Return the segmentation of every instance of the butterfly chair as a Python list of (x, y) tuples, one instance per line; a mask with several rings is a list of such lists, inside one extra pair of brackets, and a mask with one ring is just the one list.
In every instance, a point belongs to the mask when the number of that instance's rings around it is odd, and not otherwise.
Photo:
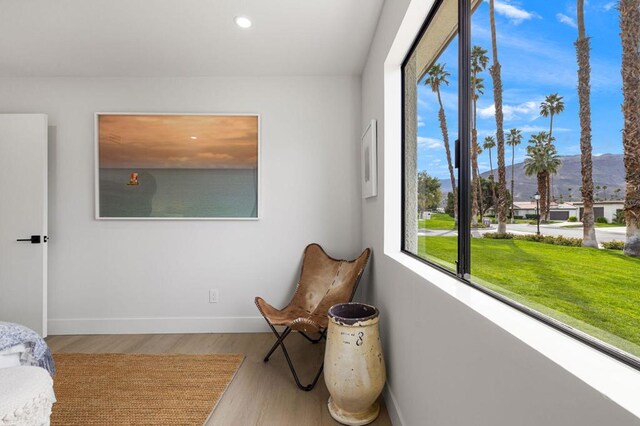
[[(351, 261), (335, 259), (327, 255), (319, 244), (310, 244), (305, 249), (301, 275), (294, 294), (288, 305), (279, 311), (260, 298), (256, 296), (255, 303), (276, 337), (276, 342), (264, 358), (264, 362), (268, 362), (270, 357), (279, 345), (281, 347), (293, 376), (298, 387), (306, 392), (312, 390), (317, 382), (323, 369), (322, 364), (311, 384), (305, 386), (301, 384), (284, 343), (285, 338), (293, 331), (297, 331), (305, 338), (315, 344), (326, 338), (328, 319), (327, 313), (330, 307), (338, 303), (343, 303), (351, 301), (370, 255), (370, 249), (366, 248), (357, 259)], [(279, 333), (274, 326), (285, 326), (284, 332)], [(311, 338), (308, 334), (318, 333), (318, 338)]]

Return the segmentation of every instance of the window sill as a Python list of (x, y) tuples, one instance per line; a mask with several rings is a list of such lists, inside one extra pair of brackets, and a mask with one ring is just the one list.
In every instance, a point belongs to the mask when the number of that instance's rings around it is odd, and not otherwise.
[(543, 323), (474, 288), (463, 283), (441, 271), (399, 251), (385, 251), (385, 255), (422, 277), (430, 284), (436, 286), (506, 331), (580, 379), (605, 396), (635, 415), (640, 417), (640, 378), (640, 371), (614, 359)]

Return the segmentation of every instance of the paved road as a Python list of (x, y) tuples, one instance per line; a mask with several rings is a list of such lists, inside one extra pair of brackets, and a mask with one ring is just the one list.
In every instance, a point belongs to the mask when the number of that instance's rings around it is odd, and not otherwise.
[[(583, 238), (583, 228), (570, 228), (562, 227), (557, 224), (540, 225), (540, 231), (542, 235), (556, 236), (563, 235), (561, 236), (576, 238)], [(611, 227), (607, 228), (596, 228), (596, 237), (599, 243), (615, 240), (620, 241), (625, 241), (625, 227)], [(507, 232), (518, 234), (536, 234), (536, 225), (520, 224), (507, 224)], [(419, 229), (418, 236), (456, 236), (458, 231), (452, 230), (437, 230)], [(496, 225), (492, 225), (492, 228), (471, 231), (474, 237), (478, 237), (483, 233), (496, 231)]]

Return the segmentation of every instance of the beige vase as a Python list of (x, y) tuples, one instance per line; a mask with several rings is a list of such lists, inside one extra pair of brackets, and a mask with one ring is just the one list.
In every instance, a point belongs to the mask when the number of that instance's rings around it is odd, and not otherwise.
[(379, 407), (378, 398), (384, 386), (386, 374), (378, 328), (379, 312), (375, 307), (360, 303), (335, 304), (329, 311), (329, 321), (324, 364), (325, 368), (324, 377), (330, 396), (328, 403), (329, 412), (336, 421), (348, 425), (365, 425), (374, 421), (379, 415)]

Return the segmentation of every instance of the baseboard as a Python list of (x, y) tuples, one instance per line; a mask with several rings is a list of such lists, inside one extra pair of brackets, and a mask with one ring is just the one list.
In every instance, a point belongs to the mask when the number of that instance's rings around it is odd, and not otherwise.
[(67, 319), (48, 319), (48, 335), (103, 334), (160, 334), (183, 333), (234, 333), (269, 332), (268, 327), (264, 319), (258, 315), (254, 317), (191, 317), (139, 318), (89, 318)]
[(399, 407), (396, 399), (394, 394), (388, 384), (385, 387), (383, 394), (384, 399), (388, 414), (393, 426), (402, 426), (405, 424), (400, 413)]

